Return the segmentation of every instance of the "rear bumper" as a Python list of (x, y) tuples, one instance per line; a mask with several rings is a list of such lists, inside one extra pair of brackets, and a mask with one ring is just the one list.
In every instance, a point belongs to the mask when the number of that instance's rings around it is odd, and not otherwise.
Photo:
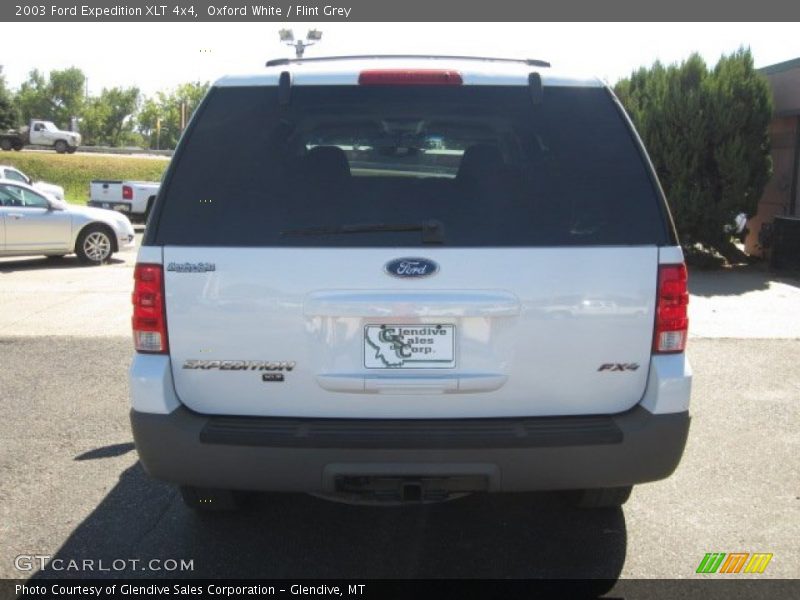
[(523, 491), (573, 489), (630, 485), (665, 478), (675, 470), (683, 452), (689, 429), (688, 411), (655, 415), (639, 405), (624, 413), (610, 416), (432, 420), (381, 420), (208, 417), (179, 406), (168, 415), (130, 411), (135, 442), (143, 466), (153, 477), (181, 484), (215, 488), (301, 492), (334, 492), (337, 478), (359, 476), (449, 477), (476, 476), (485, 479), (487, 491)]
[(132, 209), (131, 203), (127, 202), (119, 202), (103, 201), (91, 200), (86, 204), (90, 207), (119, 211), (127, 215), (131, 215)]

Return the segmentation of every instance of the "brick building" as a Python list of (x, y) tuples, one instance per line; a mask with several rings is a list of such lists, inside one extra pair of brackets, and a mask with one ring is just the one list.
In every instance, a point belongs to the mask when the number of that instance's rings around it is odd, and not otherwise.
[(773, 93), (774, 103), (774, 114), (769, 128), (772, 148), (773, 174), (765, 189), (758, 206), (757, 215), (748, 221), (749, 234), (746, 240), (746, 248), (748, 253), (760, 256), (763, 252), (759, 245), (759, 234), (763, 224), (770, 224), (776, 215), (800, 216), (800, 197), (798, 193), (798, 169), (800, 165), (800, 58), (765, 67), (758, 70), (768, 79)]

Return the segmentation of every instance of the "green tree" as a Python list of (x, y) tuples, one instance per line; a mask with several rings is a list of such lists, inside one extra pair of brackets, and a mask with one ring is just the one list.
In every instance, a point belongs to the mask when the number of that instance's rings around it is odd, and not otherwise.
[(752, 216), (771, 172), (768, 131), (772, 110), (770, 89), (765, 79), (755, 71), (750, 50), (740, 49), (731, 55), (722, 57), (713, 70), (709, 70), (701, 57), (695, 53), (682, 63), (665, 67), (657, 62), (650, 68), (641, 68), (615, 86), (615, 91), (634, 122), (648, 150), (668, 199), (682, 243), (691, 249), (698, 242), (730, 257), (736, 252), (726, 228), (740, 211)]
[(82, 71), (75, 67), (62, 70), (55, 70), (50, 72), (48, 91), (48, 97), (53, 107), (53, 119), (64, 126), (68, 125), (71, 117), (80, 115), (84, 106), (85, 96), (86, 77)]
[[(710, 184), (716, 205), (718, 220), (729, 224), (738, 213), (743, 212), (751, 216), (755, 214), (764, 189), (772, 173), (772, 165), (768, 129), (773, 110), (771, 90), (765, 78), (755, 71), (750, 51), (740, 50), (732, 55), (720, 59), (712, 74), (706, 81), (709, 103), (709, 118), (711, 122), (711, 161), (713, 178)], [(725, 242), (720, 233), (720, 242)]]
[(119, 146), (128, 143), (131, 139), (135, 122), (133, 116), (139, 104), (140, 93), (137, 87), (125, 88), (116, 87), (109, 89), (103, 89), (99, 96), (91, 98), (86, 102), (81, 119), (81, 130), (87, 144)]
[(150, 148), (175, 148), (183, 130), (181, 117), (182, 105), (184, 113), (184, 125), (188, 124), (189, 120), (209, 88), (209, 83), (192, 82), (181, 85), (169, 92), (158, 92), (155, 98), (146, 99), (138, 116), (138, 127), (139, 131), (149, 143)]
[(53, 115), (52, 106), (48, 99), (48, 83), (45, 75), (36, 69), (30, 72), (27, 80), (22, 83), (16, 95), (16, 103), (19, 109), (22, 122), (26, 123), (32, 118), (52, 119)]
[(2, 72), (2, 66), (0, 66), (0, 130), (4, 130), (17, 127), (18, 123), (18, 116), (16, 107), (11, 94), (6, 85), (5, 77)]
[(26, 122), (33, 118), (51, 120), (61, 127), (66, 128), (69, 124), (71, 117), (81, 115), (85, 101), (85, 76), (80, 69), (72, 67), (67, 69), (51, 71), (48, 78), (36, 68), (30, 72), (28, 78), (20, 87), (16, 95), (16, 101), (22, 120)]
[(148, 148), (164, 147), (159, 141), (159, 136), (157, 132), (161, 111), (161, 107), (157, 99), (151, 98), (146, 98), (143, 102), (137, 116), (137, 128), (145, 140)]

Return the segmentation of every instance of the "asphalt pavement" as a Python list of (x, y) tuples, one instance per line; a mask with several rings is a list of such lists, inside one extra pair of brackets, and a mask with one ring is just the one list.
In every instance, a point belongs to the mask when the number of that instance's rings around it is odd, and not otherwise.
[[(138, 464), (129, 429), (126, 370), (133, 350), (128, 332), (133, 253), (100, 268), (79, 267), (67, 258), (57, 265), (38, 259), (0, 260), (0, 541), (0, 578), (91, 577), (224, 577), (311, 578), (446, 577), (528, 578), (549, 577), (691, 578), (706, 552), (769, 552), (775, 555), (762, 577), (793, 578), (800, 576), (800, 351), (800, 282), (758, 270), (693, 275), (693, 335), (688, 352), (695, 371), (692, 405), (693, 420), (684, 460), (669, 480), (638, 486), (622, 510), (583, 511), (566, 507), (559, 494), (475, 495), (443, 504), (394, 507), (360, 507), (334, 503), (304, 495), (255, 495), (243, 511), (233, 514), (196, 515), (184, 507), (174, 487), (151, 480)], [(33, 555), (55, 558), (94, 561), (94, 570), (42, 570)], [(168, 559), (191, 561), (191, 569), (172, 571), (163, 566)]]

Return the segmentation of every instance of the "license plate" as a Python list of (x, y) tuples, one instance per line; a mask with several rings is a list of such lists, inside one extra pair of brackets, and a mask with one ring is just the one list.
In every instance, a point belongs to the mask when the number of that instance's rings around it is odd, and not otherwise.
[(455, 325), (396, 325), (391, 325), (366, 325), (364, 335), (364, 363), (366, 368), (375, 369), (400, 368), (412, 369), (455, 368)]
[(129, 212), (129, 207), (126, 205), (116, 205), (115, 207), (114, 205), (114, 210), (116, 210), (120, 212)]

